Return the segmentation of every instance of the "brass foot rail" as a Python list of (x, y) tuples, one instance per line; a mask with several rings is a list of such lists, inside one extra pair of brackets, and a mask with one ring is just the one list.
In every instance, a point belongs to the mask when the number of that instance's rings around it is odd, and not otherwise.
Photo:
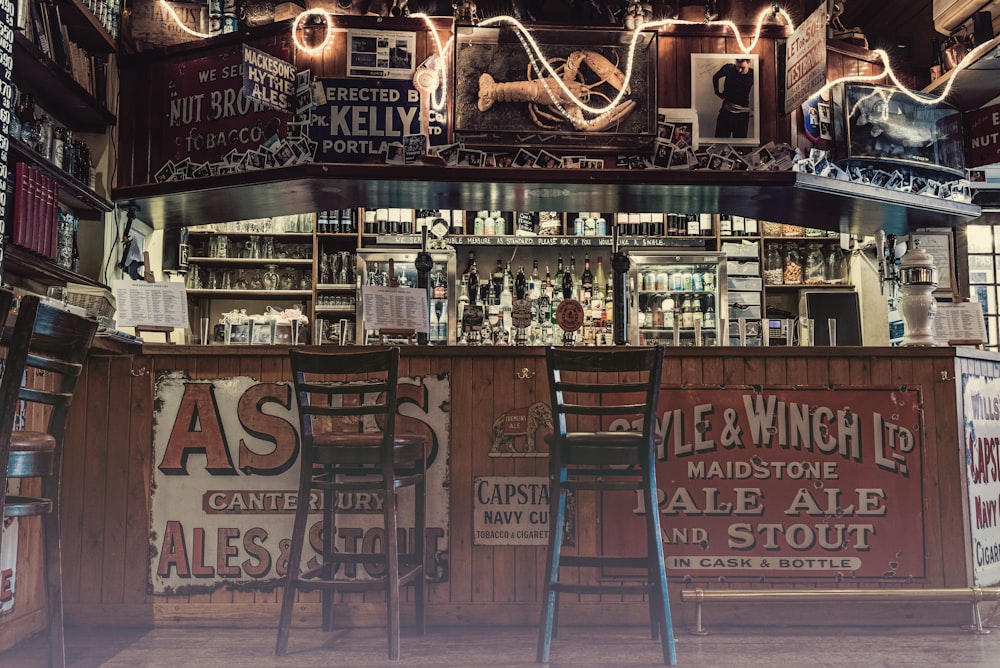
[(733, 603), (778, 602), (931, 602), (970, 603), (972, 608), (972, 625), (963, 629), (980, 634), (989, 634), (990, 630), (984, 629), (978, 605), (981, 601), (1000, 601), (1000, 587), (982, 588), (971, 587), (948, 589), (794, 589), (757, 589), (753, 590), (737, 589), (718, 590), (688, 589), (681, 591), (681, 601), (695, 601), (696, 625), (690, 632), (696, 635), (708, 635), (702, 623), (702, 607), (705, 602), (720, 601)]

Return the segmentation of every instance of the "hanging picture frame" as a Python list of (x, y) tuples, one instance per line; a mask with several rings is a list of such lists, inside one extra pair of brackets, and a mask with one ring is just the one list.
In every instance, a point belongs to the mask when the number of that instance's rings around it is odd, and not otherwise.
[(759, 60), (755, 54), (734, 54), (692, 53), (691, 58), (691, 81), (692, 103), (698, 118), (698, 142), (703, 143), (725, 143), (736, 146), (754, 146), (760, 144)]
[[(578, 123), (568, 120), (559, 106), (576, 116), (578, 110), (572, 102), (544, 103), (537, 102), (539, 89), (543, 97), (549, 100), (547, 90), (559, 90), (547, 71), (548, 82), (540, 81), (538, 73), (544, 66), (526, 47), (527, 42), (513, 27), (489, 28), (458, 26), (455, 49), (455, 133), (466, 144), (501, 144), (522, 147), (542, 144), (584, 146), (589, 148), (626, 146), (649, 141), (656, 133), (657, 35), (655, 31), (632, 32), (551, 28), (532, 28), (530, 34), (545, 59), (569, 87), (589, 92), (589, 106), (601, 108), (616, 97), (621, 86), (627, 86), (627, 93), (615, 110), (591, 123), (596, 116), (581, 110)], [(630, 79), (625, 83), (633, 35), (636, 39)]]

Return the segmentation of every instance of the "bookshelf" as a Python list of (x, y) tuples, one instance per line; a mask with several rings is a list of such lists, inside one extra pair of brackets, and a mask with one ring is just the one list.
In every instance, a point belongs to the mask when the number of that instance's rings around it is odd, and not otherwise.
[[(75, 231), (81, 220), (102, 221), (105, 214), (115, 208), (107, 197), (97, 192), (90, 156), (104, 151), (107, 132), (118, 122), (108, 103), (108, 79), (115, 52), (119, 1), (100, 3), (77, 0), (17, 0), (12, 43), (12, 81), (16, 88), (6, 162), (8, 211), (6, 221), (3, 278), (6, 283), (35, 287), (70, 282), (97, 283), (77, 273)], [(19, 128), (30, 125), (35, 132), (24, 133)]]

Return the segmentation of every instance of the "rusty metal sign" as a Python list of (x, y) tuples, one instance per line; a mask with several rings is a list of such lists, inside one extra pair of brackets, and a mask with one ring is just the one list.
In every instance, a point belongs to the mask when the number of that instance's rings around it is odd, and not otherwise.
[(975, 587), (995, 586), (1000, 581), (1000, 379), (962, 373), (962, 394), (964, 421), (963, 457), (965, 461), (971, 543), (969, 547)]
[(474, 480), (474, 545), (546, 545), (548, 541), (549, 523), (549, 484), (547, 476), (521, 476), (517, 477), (479, 477)]
[[(658, 433), (664, 438), (657, 468), (658, 501), (668, 576), (695, 577), (801, 578), (826, 581), (848, 578), (924, 578), (926, 573), (921, 488), (923, 431), (920, 389), (887, 388), (823, 388), (664, 388), (658, 408)], [(643, 514), (646, 510), (639, 494), (622, 492), (602, 495), (602, 534), (605, 552), (624, 554), (644, 541)]]
[[(249, 377), (192, 380), (182, 370), (159, 374), (155, 389), (150, 547), (150, 589), (155, 595), (213, 589), (220, 585), (250, 588), (275, 585), (286, 573), (287, 550), (297, 499), (299, 442), (297, 410), (290, 382), (259, 382)], [(449, 542), (448, 467), (450, 444), (450, 378), (446, 375), (400, 379), (398, 433), (420, 425), (431, 433), (433, 446), (428, 458), (426, 501), (426, 545), (430, 578), (446, 579), (447, 572), (440, 557), (447, 554)], [(335, 548), (344, 552), (374, 551), (384, 536), (380, 514), (383, 500), (379, 494), (342, 494), (336, 499), (338, 521)], [(412, 488), (404, 489), (399, 510), (400, 527), (407, 530), (406, 546), (412, 542)], [(316, 514), (310, 521), (318, 527), (323, 497), (317, 494), (308, 500)], [(352, 576), (366, 580), (377, 575), (358, 567)], [(319, 553), (307, 549), (306, 560)]]

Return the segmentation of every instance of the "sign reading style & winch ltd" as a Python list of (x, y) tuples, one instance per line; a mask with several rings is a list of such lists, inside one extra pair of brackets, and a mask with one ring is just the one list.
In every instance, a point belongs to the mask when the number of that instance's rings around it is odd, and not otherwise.
[[(685, 577), (795, 578), (824, 581), (860, 578), (920, 579), (926, 576), (923, 523), (912, 520), (921, 514), (923, 429), (921, 389), (881, 388), (764, 388), (663, 388), (658, 409), (659, 431), (663, 438), (656, 472), (667, 575)], [(644, 503), (638, 493), (616, 492), (603, 495), (601, 512), (617, 520), (602, 522), (604, 549), (626, 551), (630, 545), (642, 545)]]

